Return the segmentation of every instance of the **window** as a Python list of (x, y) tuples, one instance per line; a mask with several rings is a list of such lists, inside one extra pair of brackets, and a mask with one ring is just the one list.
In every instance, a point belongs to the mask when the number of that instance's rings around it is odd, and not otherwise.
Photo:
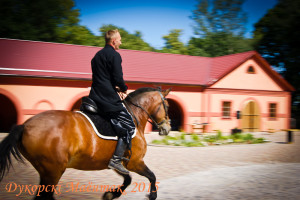
[(269, 106), (269, 117), (272, 118), (276, 118), (277, 108), (277, 104), (275, 103), (270, 103)]
[(223, 101), (222, 110), (222, 117), (225, 118), (230, 118), (231, 104), (231, 102), (225, 101), (224, 103)]
[(253, 66), (249, 66), (247, 70), (247, 73), (254, 74), (255, 72), (254, 67)]

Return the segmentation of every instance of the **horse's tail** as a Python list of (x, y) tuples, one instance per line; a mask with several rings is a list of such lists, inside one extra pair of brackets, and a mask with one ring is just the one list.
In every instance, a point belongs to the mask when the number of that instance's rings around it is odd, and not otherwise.
[(12, 162), (11, 155), (12, 154), (18, 162), (19, 161), (24, 162), (23, 158), (18, 148), (18, 144), (21, 140), (24, 129), (24, 125), (16, 125), (14, 126), (13, 126), (9, 134), (0, 144), (0, 181), (2, 180), (5, 175), (5, 174), (9, 172), (9, 168), (12, 166)]

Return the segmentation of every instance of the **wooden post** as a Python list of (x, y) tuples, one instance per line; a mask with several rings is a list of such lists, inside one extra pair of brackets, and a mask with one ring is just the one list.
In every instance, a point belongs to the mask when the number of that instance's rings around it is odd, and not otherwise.
[(287, 143), (289, 144), (293, 143), (293, 131), (292, 130), (288, 130), (287, 133)]

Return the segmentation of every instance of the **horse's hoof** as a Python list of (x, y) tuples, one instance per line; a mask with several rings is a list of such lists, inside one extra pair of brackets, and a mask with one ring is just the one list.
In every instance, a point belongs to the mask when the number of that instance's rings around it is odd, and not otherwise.
[(150, 200), (155, 200), (157, 197), (157, 193), (152, 193), (145, 196)]
[(106, 200), (112, 200), (114, 197), (113, 193), (109, 192), (106, 192), (103, 196), (103, 198), (101, 199)]

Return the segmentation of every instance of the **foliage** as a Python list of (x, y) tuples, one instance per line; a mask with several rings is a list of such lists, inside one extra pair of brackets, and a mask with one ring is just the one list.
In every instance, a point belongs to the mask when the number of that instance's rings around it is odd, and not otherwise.
[(182, 34), (182, 30), (180, 29), (174, 29), (170, 31), (169, 35), (162, 36), (165, 41), (165, 47), (162, 48), (164, 49), (157, 51), (160, 52), (166, 53), (181, 54), (188, 54), (187, 48), (184, 44), (184, 43), (179, 40), (180, 35)]
[(147, 43), (143, 41), (141, 32), (137, 31), (133, 34), (131, 34), (124, 29), (120, 27), (115, 26), (111, 24), (107, 24), (109, 25), (104, 25), (101, 27), (99, 29), (101, 33), (100, 39), (103, 41), (103, 45), (102, 43), (103, 46), (105, 42), (104, 37), (106, 31), (113, 29), (118, 29), (122, 37), (122, 43), (121, 48), (124, 49), (140, 50), (145, 51), (154, 51), (154, 48), (152, 47)]
[(85, 45), (91, 46), (95, 46), (97, 41), (97, 37), (92, 34), (91, 31), (84, 26), (77, 25), (79, 26), (67, 26), (62, 29), (60, 28), (57, 29), (61, 29), (57, 31), (57, 37), (56, 42), (72, 44)]
[(205, 37), (209, 34), (214, 33), (230, 33), (236, 35), (243, 35), (245, 31), (244, 25), (247, 20), (246, 13), (242, 9), (242, 5), (244, 2), (244, 0), (198, 0), (197, 8), (193, 11), (193, 15), (190, 17), (197, 23), (194, 27), (195, 31), (195, 34), (200, 35)]
[(105, 44), (103, 33), (109, 29), (114, 28), (118, 28), (120, 31), (124, 42), (121, 48), (149, 51), (154, 51), (155, 49), (145, 42), (143, 41), (141, 32), (137, 31), (133, 34), (130, 34), (122, 28), (111, 25), (103, 25), (100, 29), (101, 35), (99, 36), (94, 35), (86, 26), (79, 25), (79, 10), (74, 8), (74, 0), (42, 0), (44, 1), (37, 0), (0, 0), (0, 37), (40, 41), (55, 42), (94, 46), (104, 46)]
[(181, 141), (182, 140), (185, 140), (185, 133), (182, 133), (180, 136)]
[(166, 136), (161, 140), (153, 140), (152, 142), (153, 144), (168, 145), (176, 146), (197, 147), (201, 147), (211, 145), (216, 145), (237, 143), (240, 144), (244, 143), (251, 144), (261, 143), (268, 142), (263, 138), (256, 138), (251, 134), (250, 133), (246, 134), (240, 134), (242, 133), (235, 134), (228, 136), (223, 136), (221, 131), (219, 131), (214, 135), (210, 135), (200, 136), (196, 134), (192, 134), (187, 137), (188, 136), (184, 133), (179, 134), (181, 135), (170, 136)]
[(64, 39), (68, 40), (71, 34), (71, 31), (78, 26), (79, 18), (79, 10), (73, 8), (75, 3), (71, 0), (45, 0), (41, 1), (37, 0), (1, 0), (0, 7), (0, 37), (31, 40), (36, 40), (57, 42)]
[(294, 101), (293, 112), (294, 116), (300, 121), (300, 83), (299, 79), (300, 71), (300, 32), (299, 28), (300, 22), (300, 0), (280, 0), (274, 8), (269, 10), (265, 16), (261, 18), (259, 22), (255, 24), (254, 38), (255, 42), (255, 49), (274, 67), (282, 74), (285, 79), (295, 87), (296, 91), (293, 96), (293, 103)]
[(241, 7), (244, 1), (245, 0), (215, 0), (211, 1), (207, 0), (198, 0), (198, 4), (191, 17), (196, 23), (194, 27), (195, 33), (199, 37), (194, 37), (189, 41), (188, 50), (188, 55), (203, 56), (208, 56), (212, 57), (225, 55), (247, 51), (252, 50), (252, 40), (244, 38), (243, 35), (245, 32), (245, 25), (247, 18), (245, 13)]
[(213, 57), (220, 56), (237, 53), (243, 52), (247, 51), (252, 50), (251, 43), (252, 45), (252, 40), (250, 39), (246, 39), (240, 36), (236, 36), (229, 33), (222, 32), (220, 33), (211, 33), (207, 34), (207, 36), (203, 38), (197, 38), (193, 37), (189, 42), (188, 51), (189, 55), (202, 56)]
[(247, 39), (243, 37), (245, 30), (245, 25), (247, 18), (245, 13), (241, 7), (245, 0), (215, 0), (211, 1), (207, 0), (198, 0), (198, 4), (191, 17), (196, 22), (194, 27), (196, 36), (191, 38), (187, 45), (181, 42), (179, 38), (183, 30), (179, 29), (174, 29), (170, 31), (169, 35), (162, 36), (165, 41), (165, 46), (159, 52), (179, 54), (185, 54), (195, 56), (215, 57), (248, 51), (253, 49), (252, 44), (252, 39)]
[(207, 0), (199, 0), (199, 4), (192, 17), (196, 22), (195, 30), (198, 35), (205, 37), (193, 38), (185, 45), (179, 38), (184, 30), (178, 29), (172, 29), (168, 35), (162, 36), (165, 41), (165, 45), (161, 50), (157, 50), (152, 47), (142, 39), (142, 33), (138, 31), (132, 34), (120, 27), (109, 24), (105, 24), (100, 27), (100, 36), (96, 36), (85, 26), (79, 25), (79, 10), (74, 8), (74, 0), (46, 0), (42, 1), (36, 0), (0, 0), (0, 37), (51, 42), (55, 42), (103, 47), (105, 45), (104, 34), (107, 30), (116, 28), (120, 30), (123, 43), (121, 49), (127, 49), (147, 51), (153, 51), (198, 56), (218, 56), (240, 52), (250, 50), (249, 45), (251, 41), (245, 39), (241, 36), (243, 32), (243, 24), (246, 18), (244, 12), (242, 12), (241, 7), (243, 0), (215, 0), (211, 3)]

